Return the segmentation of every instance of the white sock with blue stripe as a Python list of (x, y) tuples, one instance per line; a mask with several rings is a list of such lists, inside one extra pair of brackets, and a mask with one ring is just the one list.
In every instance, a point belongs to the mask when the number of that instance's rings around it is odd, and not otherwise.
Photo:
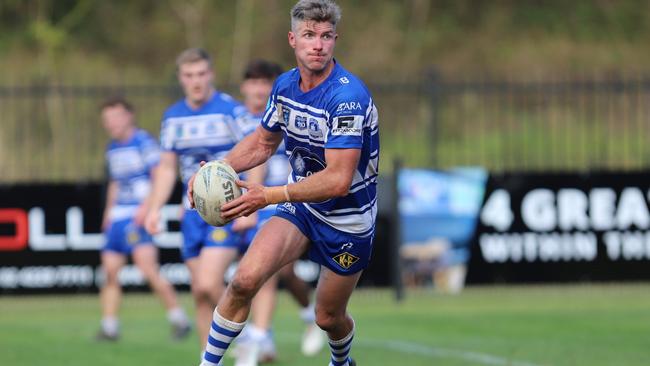
[(221, 360), (227, 349), (232, 342), (241, 332), (246, 322), (238, 323), (225, 319), (218, 313), (218, 309), (214, 309), (213, 318), (206, 348), (204, 352), (203, 359), (200, 366), (220, 366)]
[(347, 336), (340, 340), (333, 340), (329, 339), (329, 344), (331, 352), (331, 360), (329, 366), (349, 366), (350, 357), (349, 357), (355, 330), (354, 321), (353, 324), (353, 328)]

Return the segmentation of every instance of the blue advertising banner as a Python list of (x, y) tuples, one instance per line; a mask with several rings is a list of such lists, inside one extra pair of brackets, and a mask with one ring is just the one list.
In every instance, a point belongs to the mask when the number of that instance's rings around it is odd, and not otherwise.
[(488, 173), (482, 168), (460, 168), (447, 171), (439, 171), (406, 169), (401, 171), (398, 178), (400, 222), (402, 237), (402, 245), (400, 249), (400, 255), (403, 262), (403, 276), (407, 285), (426, 285), (432, 282), (441, 289), (453, 292), (460, 290), (464, 282), (465, 265), (468, 261), (471, 251), (470, 245), (476, 229)]

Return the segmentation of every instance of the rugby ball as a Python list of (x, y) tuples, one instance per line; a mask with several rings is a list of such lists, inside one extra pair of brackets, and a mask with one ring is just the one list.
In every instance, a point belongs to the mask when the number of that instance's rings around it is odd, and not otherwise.
[(200, 168), (195, 177), (193, 183), (193, 198), (196, 209), (205, 222), (213, 226), (223, 226), (228, 222), (221, 218), (220, 213), (221, 213), (220, 206), (241, 196), (242, 192), (240, 187), (236, 183), (238, 176), (234, 169), (225, 162), (220, 160), (209, 162)]

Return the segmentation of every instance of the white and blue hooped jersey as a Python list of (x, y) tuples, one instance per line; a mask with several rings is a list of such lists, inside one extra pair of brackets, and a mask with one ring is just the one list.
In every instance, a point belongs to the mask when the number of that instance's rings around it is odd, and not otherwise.
[(118, 190), (116, 200), (111, 215), (114, 220), (127, 217), (132, 214), (134, 210), (147, 196), (151, 189), (151, 179), (150, 172), (160, 161), (160, 149), (155, 139), (147, 131), (138, 128), (136, 131), (128, 141), (124, 142), (113, 140), (108, 144), (105, 155), (110, 180), (118, 182)]
[(262, 126), (273, 132), (283, 131), (286, 151), (292, 169), (288, 183), (297, 182), (325, 168), (325, 149), (361, 149), (361, 156), (349, 191), (346, 196), (332, 199), (318, 203), (303, 203), (309, 212), (319, 220), (338, 230), (361, 236), (373, 234), (377, 208), (376, 181), (378, 173), (379, 147), (378, 122), (378, 113), (371, 96), (363, 82), (336, 63), (329, 77), (315, 88), (305, 93), (300, 90), (299, 85), (300, 77), (299, 70), (295, 68), (281, 75), (275, 82), (268, 107), (262, 121)]
[(244, 137), (247, 133), (251, 132), (243, 119), (246, 112), (242, 105), (227, 94), (215, 91), (213, 97), (206, 103), (196, 110), (191, 109), (183, 99), (169, 107), (164, 113), (161, 129), (161, 144), (162, 150), (177, 153), (181, 178), (186, 190), (188, 180), (198, 170), (200, 161), (208, 161), (222, 159), (232, 147)]

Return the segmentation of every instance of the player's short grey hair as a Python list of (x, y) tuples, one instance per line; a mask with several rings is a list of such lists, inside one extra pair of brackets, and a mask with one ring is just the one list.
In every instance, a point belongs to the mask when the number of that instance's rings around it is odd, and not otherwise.
[(292, 31), (295, 31), (297, 23), (305, 21), (328, 22), (332, 24), (335, 28), (341, 18), (341, 8), (332, 0), (299, 0), (293, 7), (290, 12), (291, 18), (291, 27)]
[(192, 63), (204, 60), (208, 62), (209, 66), (212, 67), (212, 60), (209, 54), (204, 49), (200, 48), (190, 48), (183, 51), (177, 56), (176, 60), (176, 64), (177, 70), (180, 69), (181, 65), (189, 63)]

